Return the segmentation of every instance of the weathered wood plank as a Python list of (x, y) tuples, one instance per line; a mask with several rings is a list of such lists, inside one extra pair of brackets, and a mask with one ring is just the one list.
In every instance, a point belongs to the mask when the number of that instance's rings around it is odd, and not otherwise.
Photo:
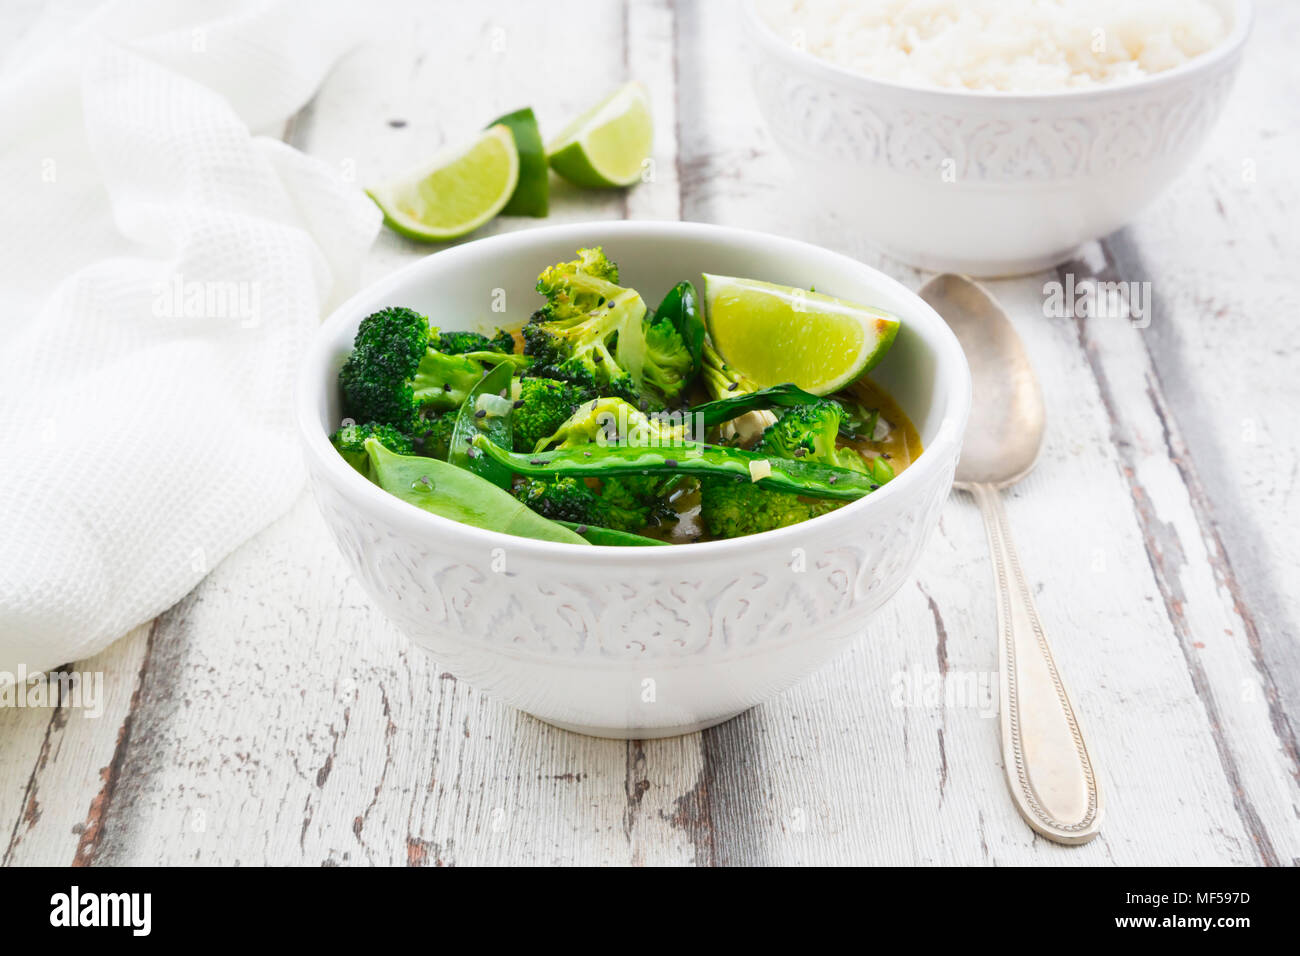
[(0, 860), (5, 865), (84, 865), (91, 862), (120, 778), (120, 761), (131, 734), (133, 705), (147, 666), (151, 626), (145, 624), (93, 658), (64, 667), (64, 671), (79, 675), (82, 687), (61, 701), (56, 684), (51, 684), (50, 707), (0, 709), (0, 773), (0, 820), (8, 825), (2, 836), (6, 846)]
[(1300, 242), (1294, 221), (1300, 205), (1300, 186), (1293, 173), (1293, 158), (1300, 145), (1300, 116), (1278, 99), (1300, 79), (1300, 68), (1285, 38), (1300, 32), (1300, 8), (1285, 2), (1260, 3), (1258, 28), (1229, 110), (1218, 132), (1193, 166), (1145, 216), (1106, 243), (1113, 278), (1151, 282), (1155, 319), (1137, 345), (1150, 356), (1151, 373), (1175, 420), (1182, 444), (1180, 464), (1191, 464), (1198, 486), (1198, 518), (1211, 545), (1220, 587), (1229, 588), (1242, 608), (1247, 639), (1257, 644), (1258, 667), (1277, 695), (1273, 719), (1294, 752), (1295, 723), (1300, 717), (1300, 641), (1300, 497), (1296, 494), (1300, 457), (1294, 420), (1300, 401), (1300, 381), (1293, 370), (1300, 350), (1300, 327), (1290, 318), (1300, 312), (1300, 293), (1293, 274)]

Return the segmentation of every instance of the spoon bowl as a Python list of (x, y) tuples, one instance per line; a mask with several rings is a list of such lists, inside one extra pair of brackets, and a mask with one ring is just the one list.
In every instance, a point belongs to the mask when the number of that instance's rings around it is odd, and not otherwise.
[(984, 287), (962, 276), (944, 273), (929, 282), (918, 294), (946, 319), (966, 354), (972, 373), (973, 411), (965, 433), (963, 447), (956, 473), (955, 487), (963, 488), (979, 482), (1002, 489), (1020, 480), (1032, 469), (1041, 450), (1045, 428), (1045, 409), (1041, 389), (1022, 342), (1005, 312)]

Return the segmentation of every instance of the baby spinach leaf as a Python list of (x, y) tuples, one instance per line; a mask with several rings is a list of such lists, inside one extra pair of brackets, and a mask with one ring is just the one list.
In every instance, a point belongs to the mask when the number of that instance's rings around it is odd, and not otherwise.
[(781, 384), (698, 405), (688, 410), (691, 416), (702, 416), (703, 427), (712, 427), (752, 411), (781, 407), (786, 408), (817, 403), (824, 400), (792, 384)]

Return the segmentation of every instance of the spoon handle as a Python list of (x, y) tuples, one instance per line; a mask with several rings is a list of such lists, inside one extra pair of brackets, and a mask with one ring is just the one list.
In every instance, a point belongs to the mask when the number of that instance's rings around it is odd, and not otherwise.
[(999, 491), (991, 485), (976, 483), (968, 486), (983, 516), (992, 555), (998, 592), (1000, 719), (1004, 768), (1016, 807), (1034, 830), (1057, 843), (1086, 844), (1099, 833), (1103, 802), (1090, 756), (1063, 682), (1060, 677), (1016, 553)]

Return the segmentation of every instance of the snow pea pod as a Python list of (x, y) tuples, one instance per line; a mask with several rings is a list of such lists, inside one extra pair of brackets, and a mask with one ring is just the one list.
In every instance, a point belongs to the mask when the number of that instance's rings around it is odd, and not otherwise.
[(479, 395), (498, 396), (504, 391), (508, 397), (514, 366), (509, 362), (500, 362), (472, 388), (458, 411), (451, 436), (448, 463), (464, 468), (504, 489), (510, 488), (512, 476), (510, 470), (493, 460), (481, 455), (470, 455), (471, 441), (476, 434), (483, 434), (496, 443), (506, 447), (512, 447), (512, 429), (508, 399), (499, 399), (505, 403), (498, 415), (479, 407)]
[(555, 522), (580, 535), (593, 545), (610, 546), (668, 546), (668, 542), (633, 533), (564, 521)]
[(370, 437), (364, 445), (370, 460), (370, 474), (374, 483), (394, 496), (433, 514), (475, 527), (533, 539), (588, 545), (588, 541), (580, 535), (534, 512), (505, 491), (470, 471), (437, 459), (400, 455), (389, 450), (376, 439)]
[(728, 477), (749, 482), (757, 473), (759, 486), (771, 490), (787, 491), (810, 497), (851, 500), (863, 497), (880, 486), (873, 476), (855, 471), (794, 459), (779, 458), (729, 447), (692, 442), (654, 447), (591, 444), (568, 449), (530, 454), (516, 454), (479, 435), (474, 440), (475, 447), (514, 471), (529, 477), (565, 476), (600, 477), (621, 474), (677, 473), (705, 477)]

